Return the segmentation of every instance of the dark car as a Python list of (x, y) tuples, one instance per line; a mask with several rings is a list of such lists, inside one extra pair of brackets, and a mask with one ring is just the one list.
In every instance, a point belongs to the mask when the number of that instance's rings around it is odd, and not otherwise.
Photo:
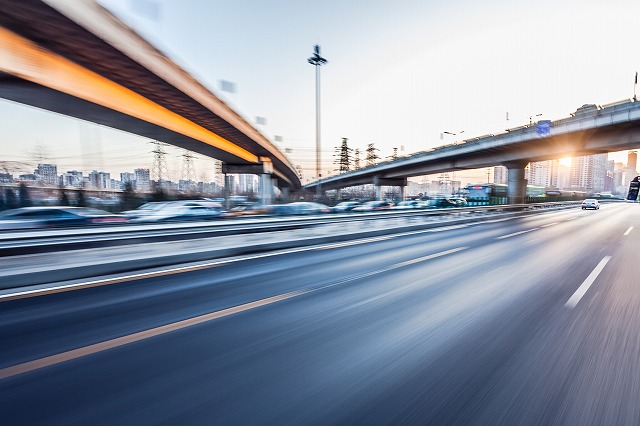
[(80, 207), (59, 207), (52, 206), (48, 207), (27, 207), (9, 210), (0, 213), (0, 228), (38, 228), (106, 224), (123, 223), (127, 221), (126, 217), (101, 210), (92, 208)]

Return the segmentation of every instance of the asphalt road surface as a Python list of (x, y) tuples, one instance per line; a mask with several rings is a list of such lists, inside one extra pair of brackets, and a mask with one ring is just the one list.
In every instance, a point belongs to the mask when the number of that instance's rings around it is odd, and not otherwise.
[(143, 279), (127, 278), (109, 285), (0, 302), (0, 425), (247, 424), (326, 424), (639, 425), (640, 417), (640, 204), (605, 204), (598, 211), (576, 209), (370, 239), (225, 260)]

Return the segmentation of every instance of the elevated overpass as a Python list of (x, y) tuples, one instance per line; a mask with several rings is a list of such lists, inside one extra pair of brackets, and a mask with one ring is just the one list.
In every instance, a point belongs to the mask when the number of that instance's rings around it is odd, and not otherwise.
[(0, 0), (0, 97), (158, 140), (223, 161), (223, 171), (230, 173), (253, 173), (262, 175), (262, 188), (269, 188), (272, 178), (280, 188), (299, 189), (301, 184), (296, 170), (282, 152), (249, 123), (185, 71), (93, 0)]
[(640, 102), (627, 100), (606, 105), (584, 105), (569, 117), (553, 121), (544, 121), (506, 130), (498, 134), (486, 135), (443, 146), (372, 166), (334, 176), (305, 185), (306, 190), (316, 191), (319, 184), (323, 190), (337, 189), (364, 184), (373, 184), (377, 186), (405, 186), (408, 177), (502, 165), (508, 168), (509, 203), (523, 203), (526, 186), (523, 168), (530, 162), (633, 149), (640, 147)]

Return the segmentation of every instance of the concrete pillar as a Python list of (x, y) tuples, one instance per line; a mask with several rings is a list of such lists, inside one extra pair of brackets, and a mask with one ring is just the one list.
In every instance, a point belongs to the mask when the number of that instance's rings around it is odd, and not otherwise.
[[(260, 157), (260, 163), (256, 164), (231, 164), (223, 163), (222, 168), (223, 173), (225, 173), (225, 188), (228, 188), (228, 182), (226, 178), (226, 173), (235, 174), (255, 174), (259, 175), (259, 197), (262, 204), (271, 204), (273, 196), (273, 186), (272, 182), (273, 166), (271, 160), (266, 157)], [(229, 204), (229, 194), (226, 194), (227, 204)]]
[(401, 191), (403, 195), (404, 200), (404, 189), (407, 184), (407, 178), (384, 178), (375, 176), (372, 182), (376, 189), (376, 200), (382, 200), (382, 191), (381, 186), (398, 186), (402, 188)]
[(377, 185), (375, 186), (376, 200), (380, 201), (381, 199), (382, 201), (382, 185)]
[(282, 193), (283, 200), (287, 202), (291, 201), (290, 200), (290, 192), (289, 188), (285, 188), (287, 187), (281, 189)]
[(225, 207), (228, 211), (231, 207), (230, 200), (231, 191), (230, 184), (231, 178), (229, 175), (225, 173), (224, 176), (224, 187), (223, 196), (225, 199)]
[(264, 205), (272, 204), (272, 183), (271, 174), (264, 173), (259, 175), (259, 193), (260, 203)]
[(529, 162), (515, 162), (504, 164), (508, 170), (508, 186), (507, 190), (508, 204), (523, 204), (525, 200), (527, 181), (524, 176), (525, 176), (524, 169)]
[(400, 186), (400, 196), (401, 200), (399, 201), (404, 201), (406, 196), (406, 186)]

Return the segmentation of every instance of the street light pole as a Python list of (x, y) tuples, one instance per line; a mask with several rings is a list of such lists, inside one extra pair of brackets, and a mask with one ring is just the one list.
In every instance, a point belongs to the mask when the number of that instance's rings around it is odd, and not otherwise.
[[(316, 175), (319, 182), (321, 176), (321, 151), (320, 108), (320, 67), (328, 62), (326, 59), (320, 56), (320, 45), (314, 45), (314, 54), (308, 60), (308, 62), (316, 67)], [(321, 185), (318, 183), (316, 187), (316, 195), (321, 196)]]

